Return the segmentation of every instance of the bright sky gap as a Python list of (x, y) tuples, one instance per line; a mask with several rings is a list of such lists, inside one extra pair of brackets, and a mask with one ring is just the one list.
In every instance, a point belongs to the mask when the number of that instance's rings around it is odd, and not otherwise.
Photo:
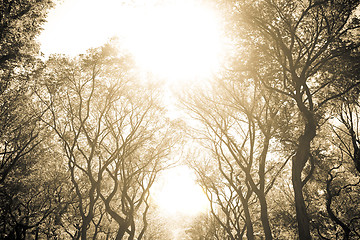
[(220, 66), (225, 44), (221, 32), (220, 18), (215, 10), (203, 4), (199, 1), (166, 1), (159, 3), (155, 1), (136, 2), (135, 5), (126, 4), (115, 0), (105, 0), (100, 2), (93, 0), (74, 0), (64, 2), (50, 13), (45, 29), (40, 38), (42, 45), (42, 51), (47, 55), (53, 53), (62, 53), (73, 55), (85, 52), (88, 48), (102, 45), (113, 36), (118, 36), (122, 45), (131, 52), (140, 68), (146, 72), (150, 72), (158, 77), (178, 81), (182, 79), (207, 78), (217, 71)]

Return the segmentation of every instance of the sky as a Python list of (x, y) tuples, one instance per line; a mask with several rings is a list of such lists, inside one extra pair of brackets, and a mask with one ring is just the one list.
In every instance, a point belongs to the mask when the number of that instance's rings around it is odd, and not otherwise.
[(39, 39), (42, 44), (42, 51), (47, 56), (52, 53), (64, 53), (70, 55), (74, 55), (85, 52), (88, 48), (100, 46), (108, 41), (113, 36), (119, 37), (121, 44), (133, 54), (138, 64), (143, 70), (151, 72), (159, 77), (179, 81), (179, 79), (209, 78), (218, 67), (223, 56), (225, 46), (221, 32), (220, 16), (216, 11), (199, 0), (162, 0), (161, 4), (154, 0), (134, 0), (130, 1), (108, 0), (65, 0), (49, 13), (48, 21)]
[[(135, 59), (141, 68), (169, 81), (182, 81), (182, 79), (209, 78), (219, 65), (220, 53), (223, 52), (220, 31), (220, 27), (216, 13), (207, 6), (200, 5), (200, 1), (174, 0), (162, 1), (163, 4), (154, 5), (154, 0), (132, 1), (133, 5), (126, 4), (118, 0), (65, 0), (50, 12), (43, 31), (39, 38), (41, 45), (41, 51), (47, 56), (54, 53), (58, 53), (73, 56), (85, 52), (88, 48), (101, 46), (114, 36), (119, 37), (121, 43), (134, 55)], [(179, 166), (164, 172), (154, 187), (154, 199), (165, 214), (175, 214), (179, 212), (192, 215), (207, 209), (207, 200), (203, 191), (196, 183), (195, 173), (186, 166)]]
[[(116, 21), (116, 18), (120, 19), (123, 14), (121, 13), (122, 9), (120, 4), (115, 0), (104, 0), (100, 1), (90, 0), (62, 0), (55, 8), (50, 10), (44, 29), (39, 38), (42, 45), (42, 51), (47, 55), (54, 53), (62, 53), (73, 56), (85, 52), (88, 48), (102, 45), (111, 37), (115, 35), (117, 30), (109, 23)], [(120, 25), (123, 21), (118, 21)]]

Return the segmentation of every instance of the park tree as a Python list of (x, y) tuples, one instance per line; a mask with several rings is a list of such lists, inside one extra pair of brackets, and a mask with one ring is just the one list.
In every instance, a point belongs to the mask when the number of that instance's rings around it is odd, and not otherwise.
[(64, 207), (68, 204), (68, 178), (61, 165), (58, 156), (48, 143), (49, 139), (43, 135), (41, 137), (43, 141), (34, 149), (22, 158), (22, 164), (15, 167), (4, 183), (7, 184), (1, 189), (0, 196), (1, 215), (0, 220), (0, 237), (3, 239), (26, 239), (33, 238), (37, 239), (58, 237), (56, 218), (62, 212)]
[(0, 8), (0, 94), (0, 119), (1, 123), (0, 138), (1, 143), (0, 148), (1, 159), (0, 166), (0, 184), (4, 184), (5, 180), (15, 166), (20, 162), (24, 155), (30, 152), (34, 145), (38, 130), (35, 126), (37, 116), (28, 111), (29, 107), (28, 102), (31, 94), (30, 87), (34, 81), (34, 74), (40, 66), (38, 58), (39, 47), (35, 40), (40, 31), (48, 10), (53, 5), (51, 1), (2, 1)]
[[(327, 132), (332, 135), (330, 146), (333, 150), (328, 151), (326, 159), (328, 164), (324, 169), (326, 169), (325, 189), (326, 195), (326, 206), (327, 214), (331, 222), (329, 229), (333, 229), (330, 233), (324, 229), (325, 234), (339, 238), (348, 239), (359, 237), (359, 233), (358, 208), (359, 200), (358, 196), (360, 179), (359, 178), (360, 169), (359, 154), (359, 87), (356, 86), (332, 102), (331, 107), (328, 114), (330, 119), (328, 126)], [(346, 82), (355, 83), (360, 79), (359, 64), (359, 51), (357, 49), (349, 53), (346, 53), (333, 61), (337, 68), (329, 67), (325, 77), (336, 79), (340, 84), (334, 87), (342, 89), (341, 83)], [(327, 138), (322, 141), (326, 142)]]
[[(332, 119), (330, 122), (328, 132), (333, 134), (330, 145), (334, 150), (329, 153), (326, 169), (325, 189), (326, 195), (326, 211), (332, 224), (332, 232), (327, 231), (323, 231), (325, 235), (330, 236), (342, 237), (344, 239), (351, 239), (360, 236), (358, 231), (359, 227), (359, 212), (358, 208), (359, 202), (360, 174), (359, 169), (359, 115), (358, 90), (356, 89), (343, 96), (334, 104)], [(345, 72), (350, 80), (352, 71)]]
[(186, 231), (187, 237), (188, 235), (190, 239), (209, 240), (215, 240), (226, 239), (226, 236), (224, 228), (222, 228), (217, 220), (216, 220), (214, 215), (210, 213), (201, 213), (194, 217), (194, 218), (190, 226)]
[(359, 1), (275, 1), (266, 0), (262, 1), (226, 1), (231, 17), (230, 28), (239, 44), (250, 53), (246, 55), (239, 53), (240, 57), (236, 60), (231, 69), (241, 72), (252, 72), (255, 81), (272, 91), (278, 93), (292, 105), (292, 115), (297, 119), (297, 131), (286, 141), (293, 143), (294, 157), (292, 157), (292, 181), (296, 211), (299, 239), (311, 239), (310, 219), (308, 214), (303, 191), (305, 185), (311, 178), (313, 171), (305, 170), (314, 166), (311, 162), (312, 156), (312, 146), (321, 122), (324, 117), (325, 109), (331, 101), (345, 94), (358, 85), (358, 79), (354, 81), (349, 81), (332, 77), (327, 69), (344, 55), (349, 55), (359, 47), (358, 36), (359, 21), (356, 17), (356, 11)]
[(146, 221), (143, 221), (142, 224), (147, 224), (146, 230), (142, 236), (141, 239), (146, 240), (171, 240), (172, 238), (172, 227), (168, 220), (161, 215), (161, 211), (159, 208), (159, 206), (153, 203), (154, 204), (149, 204), (148, 212), (147, 213), (146, 217)]
[(352, 239), (359, 238), (360, 234), (358, 230), (360, 225), (359, 218), (360, 213), (358, 208), (360, 201), (359, 195), (360, 189), (360, 178), (351, 170), (355, 169), (351, 165), (349, 159), (341, 152), (342, 154), (340, 159), (338, 159), (337, 164), (328, 169), (328, 176), (326, 180), (326, 208), (329, 218), (332, 222), (332, 231), (325, 231), (325, 234), (331, 238), (335, 236), (338, 238), (342, 237), (342, 239)]
[[(210, 202), (212, 213), (226, 232), (226, 236), (230, 239), (237, 239), (242, 238), (245, 232), (248, 239), (255, 239), (258, 235), (263, 236), (267, 239), (272, 239), (273, 235), (269, 219), (267, 196), (280, 173), (293, 155), (292, 151), (284, 153), (275, 142), (282, 138), (282, 132), (280, 131), (281, 117), (284, 122), (284, 116), (280, 114), (278, 103), (282, 101), (278, 93), (270, 91), (252, 80), (250, 75), (246, 76), (230, 72), (216, 80), (210, 90), (204, 94), (193, 94), (184, 101), (184, 106), (198, 123), (192, 133), (192, 137), (203, 139), (202, 143), (209, 155), (201, 162), (196, 161), (191, 166), (196, 170), (201, 185), (204, 189)], [(260, 232), (258, 221), (263, 226)], [(281, 126), (283, 130), (287, 126)]]
[(154, 182), (158, 173), (166, 167), (165, 159), (170, 153), (171, 148), (175, 143), (175, 124), (165, 118), (164, 110), (160, 105), (160, 92), (155, 86), (138, 77), (135, 71), (130, 56), (119, 54), (114, 46), (110, 43), (102, 47), (89, 50), (87, 54), (81, 55), (73, 59), (61, 56), (54, 56), (49, 59), (42, 83), (42, 87), (38, 89), (39, 102), (46, 111), (41, 120), (55, 133), (62, 147), (74, 192), (78, 211), (76, 215), (81, 217), (78, 226), (74, 226), (71, 235), (82, 239), (97, 238), (102, 236), (104, 227), (111, 229), (104, 235), (116, 239), (122, 239), (126, 236), (130, 239), (142, 239), (147, 227), (147, 214), (149, 210), (149, 204), (150, 188)]
[[(210, 212), (197, 217), (183, 235), (193, 239), (312, 239), (360, 239), (359, 203), (360, 184), (359, 73), (359, 0), (211, 0), (226, 14), (228, 37), (236, 46), (224, 70), (200, 90), (191, 91), (180, 102), (193, 118), (184, 128), (197, 143), (191, 147), (200, 153), (187, 155), (189, 165), (195, 170), (200, 184), (209, 200)], [(39, 47), (35, 40), (40, 31), (48, 10), (54, 3), (49, 0), (3, 0), (0, 6), (0, 239), (170, 239), (170, 231), (152, 205), (151, 188), (159, 173), (168, 166), (172, 151), (181, 140), (177, 122), (169, 120), (162, 105), (161, 86), (140, 74), (131, 57), (117, 50), (112, 42), (74, 57), (53, 54), (43, 63), (38, 56)]]
[[(45, 195), (47, 190), (53, 195), (55, 188), (50, 179), (37, 179), (32, 177), (40, 172), (36, 164), (43, 160), (42, 155), (43, 144), (41, 143), (46, 137), (39, 122), (39, 116), (32, 110), (32, 91), (38, 71), (42, 65), (39, 59), (39, 47), (36, 40), (48, 11), (53, 5), (52, 1), (23, 1), (12, 0), (8, 1), (1, 1), (0, 8), (0, 124), (0, 192), (1, 197), (0, 210), (0, 238), (19, 239), (27, 238), (31, 231), (37, 231), (53, 210), (53, 199)], [(39, 192), (39, 189), (44, 189), (44, 192)]]
[[(359, 200), (358, 196), (359, 190), (359, 177), (351, 155), (349, 155), (349, 151), (352, 147), (351, 135), (347, 132), (347, 128), (341, 124), (335, 113), (331, 113), (330, 120), (325, 123), (319, 131), (313, 144), (312, 159), (314, 166), (313, 176), (311, 180), (304, 189), (304, 196), (306, 197), (308, 206), (307, 210), (311, 218), (314, 234), (317, 238), (324, 239), (355, 239), (359, 237), (357, 230), (359, 226), (358, 218), (359, 214), (358, 208)], [(335, 110), (343, 113), (341, 114), (347, 114), (342, 107), (337, 106)]]

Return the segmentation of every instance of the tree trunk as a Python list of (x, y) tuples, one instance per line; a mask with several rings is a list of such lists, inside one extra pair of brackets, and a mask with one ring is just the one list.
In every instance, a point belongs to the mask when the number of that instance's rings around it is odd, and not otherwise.
[(261, 208), (261, 220), (266, 240), (271, 240), (273, 239), (272, 234), (268, 217), (267, 205), (265, 195), (263, 194), (260, 195), (262, 196), (259, 196), (258, 195)]
[(86, 240), (87, 238), (87, 225), (84, 224), (86, 223), (84, 223), (81, 228), (81, 234), (80, 232), (81, 240)]
[(249, 207), (247, 201), (242, 201), (245, 217), (245, 221), (247, 232), (246, 231), (247, 239), (249, 240), (253, 240), (254, 238), (253, 225), (251, 219), (250, 213), (249, 211)]
[(34, 239), (37, 240), (39, 240), (39, 227), (37, 227), (36, 230)]
[(332, 202), (332, 198), (335, 196), (339, 196), (338, 194), (332, 195), (330, 187), (333, 177), (331, 174), (331, 169), (329, 172), (330, 177), (331, 178), (326, 181), (326, 189), (327, 193), (326, 200), (326, 208), (330, 218), (338, 225), (343, 229), (344, 233), (343, 240), (348, 240), (350, 236), (351, 229), (343, 222), (336, 216), (331, 207)]
[(132, 218), (130, 226), (130, 230), (128, 240), (134, 240), (135, 236), (135, 223)]
[(87, 240), (87, 232), (88, 226), (90, 223), (92, 219), (92, 217), (90, 214), (84, 218), (83, 223), (81, 229), (81, 231), (80, 235), (82, 240)]
[(270, 139), (270, 131), (265, 131), (267, 132), (264, 132), (265, 137), (263, 145), (263, 148), (259, 163), (259, 168), (260, 190), (259, 188), (258, 190), (256, 186), (253, 186), (257, 195), (259, 199), (261, 210), (261, 220), (266, 240), (271, 240), (273, 239), (270, 225), (268, 217), (268, 211), (265, 192), (265, 167), (266, 157), (268, 152)]
[[(295, 198), (296, 216), (298, 227), (299, 239), (302, 240), (307, 240), (311, 239), (310, 232), (309, 221), (307, 213), (304, 199), (302, 191), (301, 173), (299, 174), (298, 175), (298, 171), (295, 166), (292, 171), (292, 179)], [(295, 163), (293, 160), (293, 164), (297, 165)]]
[(307, 240), (311, 239), (309, 219), (307, 213), (305, 202), (302, 190), (304, 185), (301, 178), (302, 172), (309, 158), (310, 154), (310, 145), (312, 141), (316, 134), (316, 124), (312, 114), (306, 117), (307, 122), (305, 125), (305, 129), (303, 135), (301, 135), (299, 139), (299, 143), (297, 151), (295, 155), (292, 159), (292, 180), (294, 192), (295, 199), (296, 215), (298, 226), (299, 240)]
[(123, 225), (120, 225), (118, 231), (117, 235), (116, 236), (116, 240), (121, 240), (125, 234), (126, 230), (127, 230), (127, 226)]
[[(264, 184), (260, 184), (262, 185), (261, 189), (259, 189), (257, 188), (255, 183), (251, 180), (248, 180), (249, 183), (253, 191), (254, 191), (258, 198), (260, 203), (261, 212), (261, 220), (266, 240), (273, 240), (272, 233), (268, 217), (268, 212), (266, 198), (264, 191), (264, 187), (263, 189)], [(264, 173), (262, 177), (259, 178), (263, 179), (260, 181), (264, 181)], [(246, 179), (250, 179), (250, 174), (248, 174)]]

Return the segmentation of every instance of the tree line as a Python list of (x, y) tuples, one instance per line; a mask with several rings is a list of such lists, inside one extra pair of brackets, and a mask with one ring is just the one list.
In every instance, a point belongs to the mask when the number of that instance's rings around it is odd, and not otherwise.
[(359, 160), (358, 156), (359, 140), (358, 118), (359, 104), (358, 100), (359, 74), (359, 36), (358, 1), (282, 1), (264, 0), (260, 1), (229, 1), (216, 3), (229, 14), (229, 28), (239, 50), (234, 56), (227, 69), (208, 90), (198, 94), (189, 95), (183, 102), (186, 108), (201, 123), (201, 128), (197, 128), (196, 134), (202, 134), (203, 144), (210, 153), (194, 165), (195, 169), (211, 203), (211, 215), (205, 217), (215, 223), (209, 227), (215, 233), (205, 239), (319, 239), (359, 239)]
[(194, 170), (210, 204), (209, 211), (197, 217), (186, 231), (187, 239), (360, 239), (360, 195), (359, 68), (359, 2), (355, 0), (302, 0), (212, 1), (213, 6), (224, 12), (227, 36), (236, 46), (223, 69), (203, 88), (188, 90), (179, 96), (179, 104), (191, 117), (191, 123), (166, 118), (162, 85), (145, 78), (137, 70), (132, 58), (111, 41), (103, 46), (91, 49), (75, 57), (53, 55), (44, 61), (39, 55), (39, 46), (36, 41), (49, 9), (55, 4), (51, 1), (10, 0), (2, 2), (0, 25), (0, 239), (171, 239), (168, 230), (159, 221), (151, 195), (151, 187), (161, 172), (169, 166), (178, 146), (184, 144), (184, 137), (196, 143), (194, 148), (187, 147), (186, 162)]

